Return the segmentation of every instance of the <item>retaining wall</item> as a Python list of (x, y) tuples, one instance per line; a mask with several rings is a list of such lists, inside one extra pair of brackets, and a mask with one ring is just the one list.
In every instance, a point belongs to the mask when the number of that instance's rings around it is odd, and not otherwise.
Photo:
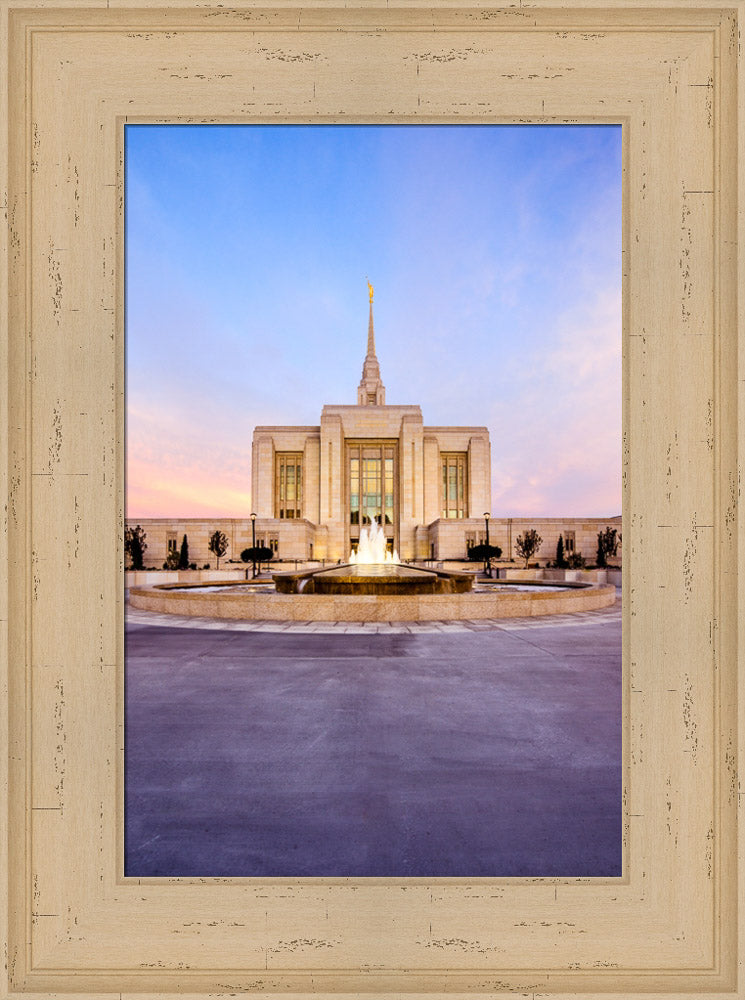
[(539, 616), (600, 609), (615, 604), (616, 591), (613, 585), (599, 585), (560, 591), (473, 593), (441, 595), (373, 596), (304, 594), (296, 595), (263, 592), (214, 594), (177, 592), (159, 587), (131, 588), (129, 601), (132, 607), (175, 615), (250, 620), (325, 621), (432, 621), (456, 619), (469, 620)]

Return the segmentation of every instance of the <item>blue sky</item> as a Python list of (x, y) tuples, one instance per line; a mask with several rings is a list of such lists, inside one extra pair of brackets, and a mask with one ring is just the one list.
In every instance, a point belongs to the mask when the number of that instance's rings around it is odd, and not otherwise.
[(178, 126), (126, 126), (126, 181), (127, 516), (247, 516), (251, 508), (251, 436), (255, 424), (317, 424), (324, 403), (354, 403), (366, 346), (368, 307), (366, 277), (374, 284), (376, 344), (388, 404), (421, 404), (425, 424), (486, 424), (491, 435), (493, 516), (612, 516), (621, 510), (621, 129), (612, 126)]

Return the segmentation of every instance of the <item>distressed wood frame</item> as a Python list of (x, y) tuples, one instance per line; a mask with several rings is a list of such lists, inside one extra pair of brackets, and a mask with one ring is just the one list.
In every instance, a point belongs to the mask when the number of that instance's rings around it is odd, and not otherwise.
[[(649, 9), (629, 2), (470, 8), (459, 2), (345, 6), (272, 0), (225, 9), (217, 4), (42, 3), (2, 1), (4, 67), (0, 100), (8, 118), (8, 158), (1, 160), (9, 267), (0, 276), (3, 363), (9, 401), (0, 474), (8, 484), (0, 564), (9, 568), (0, 614), (7, 709), (0, 716), (4, 743), (0, 845), (9, 905), (0, 915), (7, 942), (4, 995), (46, 997), (68, 993), (203, 997), (222, 993), (549, 996), (743, 997), (742, 958), (738, 760), (745, 717), (738, 701), (737, 655), (743, 606), (738, 564), (745, 554), (738, 526), (739, 470), (738, 403), (745, 375), (738, 351), (742, 165), (745, 161), (739, 26), (744, 6), (681, 2)], [(606, 121), (623, 123), (625, 158), (624, 259), (624, 876), (619, 879), (132, 880), (121, 877), (123, 408), (122, 259), (122, 135), (124, 121)]]

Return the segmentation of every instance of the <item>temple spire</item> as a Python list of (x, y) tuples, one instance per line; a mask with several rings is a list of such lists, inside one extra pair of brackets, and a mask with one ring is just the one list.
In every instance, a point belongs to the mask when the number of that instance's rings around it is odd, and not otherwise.
[(373, 298), (374, 290), (372, 284), (367, 280), (370, 307), (369, 308), (368, 341), (367, 348), (367, 357), (375, 358), (374, 328), (373, 319)]
[(373, 308), (371, 301), (369, 309), (368, 335), (367, 348), (367, 357), (372, 358), (376, 358), (374, 335)]
[(367, 352), (363, 365), (362, 376), (358, 389), (358, 405), (385, 405), (385, 389), (381, 381), (379, 365), (375, 350), (373, 310), (373, 287), (368, 279), (369, 309)]

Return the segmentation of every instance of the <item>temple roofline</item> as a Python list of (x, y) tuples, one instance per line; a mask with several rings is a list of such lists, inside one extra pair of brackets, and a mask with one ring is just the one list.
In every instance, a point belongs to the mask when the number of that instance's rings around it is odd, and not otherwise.
[(297, 432), (320, 433), (320, 425), (256, 425), (253, 432), (254, 434), (262, 432)]
[[(422, 411), (420, 405), (410, 404), (380, 404), (376, 408), (390, 412), (398, 411), (421, 416)], [(325, 404), (322, 410), (322, 416), (327, 413), (332, 413), (340, 411), (354, 411), (359, 410), (361, 404)]]

